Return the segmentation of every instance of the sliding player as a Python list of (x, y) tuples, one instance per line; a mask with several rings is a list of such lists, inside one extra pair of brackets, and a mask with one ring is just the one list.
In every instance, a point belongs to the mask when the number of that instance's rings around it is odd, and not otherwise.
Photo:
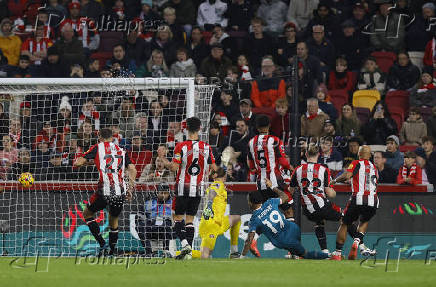
[[(115, 247), (118, 240), (118, 217), (121, 212), (125, 198), (131, 200), (137, 171), (136, 170), (127, 153), (117, 145), (112, 142), (112, 130), (105, 128), (100, 130), (99, 134), (101, 142), (93, 146), (81, 157), (78, 158), (74, 164), (75, 167), (79, 167), (85, 164), (89, 160), (93, 160), (99, 172), (99, 179), (98, 190), (91, 197), (89, 201), (90, 203), (86, 208), (83, 213), (85, 219), (90, 231), (100, 246), (99, 255), (104, 253), (108, 247), (100, 232), (99, 226), (94, 217), (96, 212), (108, 207), (110, 232), (109, 233), (109, 244), (110, 250), (109, 255), (115, 255)], [(126, 182), (124, 178), (126, 165), (129, 179), (129, 183)]]
[(199, 234), (202, 239), (201, 248), (201, 258), (209, 258), (214, 249), (217, 238), (230, 228), (230, 258), (239, 258), (240, 254), (238, 251), (238, 240), (241, 221), (241, 217), (238, 215), (232, 215), (226, 216), (224, 215), (227, 203), (227, 193), (225, 185), (226, 177), (226, 171), (219, 166), (216, 171), (212, 172), (212, 177), (214, 181), (206, 191), (208, 198), (207, 205), (203, 213), (203, 217), (200, 222), (199, 229)]
[(346, 238), (347, 226), (359, 219), (360, 220), (356, 235), (348, 257), (349, 260), (354, 260), (357, 256), (358, 248), (363, 256), (374, 255), (376, 252), (365, 247), (363, 240), (364, 235), (367, 230), (369, 220), (374, 216), (379, 205), (379, 200), (377, 194), (378, 171), (374, 164), (369, 160), (371, 156), (371, 151), (369, 146), (364, 145), (360, 147), (358, 155), (359, 159), (352, 162), (346, 171), (335, 180), (332, 181), (332, 185), (336, 182), (342, 182), (351, 179), (351, 185), (352, 195), (344, 211), (344, 217), (337, 233), (336, 246), (336, 250), (332, 255), (332, 260), (341, 260), (342, 249)]
[[(270, 123), (268, 116), (264, 115), (259, 115), (256, 120), (256, 127), (260, 134), (252, 138), (249, 142), (248, 164), (251, 172), (255, 172), (257, 176), (257, 186), (258, 190), (262, 196), (264, 202), (271, 198), (276, 198), (277, 194), (273, 192), (274, 188), (278, 187), (282, 190), (287, 190), (285, 183), (281, 175), (280, 166), (281, 166), (286, 170), (292, 170), (293, 168), (289, 163), (284, 152), (284, 146), (282, 141), (277, 137), (269, 135)], [(287, 220), (293, 221), (293, 212), (292, 205), (293, 201), (290, 195), (288, 195), (288, 200), (284, 201), (283, 202), (280, 207), (283, 211)], [(254, 240), (250, 250), (256, 257), (261, 257), (256, 245), (256, 240)], [(272, 183), (272, 188), (266, 187), (265, 179), (269, 179)]]
[(245, 257), (250, 248), (251, 243), (254, 238), (256, 232), (260, 231), (262, 233), (268, 238), (275, 247), (287, 250), (293, 254), (308, 259), (324, 259), (329, 257), (327, 253), (313, 251), (307, 252), (301, 244), (301, 234), (300, 229), (296, 223), (286, 220), (283, 214), (279, 209), (280, 205), (288, 201), (288, 196), (283, 192), (277, 188), (274, 188), (274, 192), (278, 194), (280, 198), (273, 198), (263, 201), (263, 196), (258, 192), (250, 192), (248, 198), (249, 206), (253, 213), (249, 223), (249, 233), (245, 242), (241, 257)]
[(187, 119), (188, 140), (178, 143), (175, 148), (172, 163), (163, 156), (161, 159), (165, 167), (173, 172), (177, 171), (176, 184), (176, 190), (174, 223), (174, 229), (176, 236), (180, 239), (182, 246), (181, 253), (174, 258), (178, 260), (192, 258), (192, 245), (195, 233), (193, 221), (198, 209), (204, 190), (204, 181), (208, 175), (208, 167), (210, 163), (213, 170), (216, 170), (215, 161), (211, 147), (206, 143), (199, 140), (199, 133), (201, 126), (200, 118), (192, 117)]

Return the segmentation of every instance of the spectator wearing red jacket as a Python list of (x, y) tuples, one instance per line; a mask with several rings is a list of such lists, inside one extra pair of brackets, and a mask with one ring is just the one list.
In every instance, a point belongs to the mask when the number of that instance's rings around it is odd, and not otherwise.
[(271, 122), (271, 131), (272, 135), (276, 136), (286, 143), (287, 141), (290, 129), (289, 126), (289, 120), (288, 103), (286, 99), (287, 98), (279, 98), (275, 103), (275, 112), (276, 112)]
[(402, 184), (415, 185), (422, 184), (422, 169), (416, 163), (416, 156), (415, 152), (410, 152), (410, 151), (405, 153), (404, 160), (404, 165), (400, 168), (399, 173), (397, 178), (397, 182), (398, 184)]
[(137, 171), (137, 179), (139, 178), (141, 174), (143, 169), (146, 165), (151, 163), (152, 157), (152, 152), (148, 150), (146, 150), (143, 144), (143, 141), (139, 132), (135, 132), (135, 133), (132, 138), (132, 142), (131, 146), (128, 151), (128, 154), (130, 158), (134, 163), (135, 167)]
[(328, 89), (331, 90), (344, 89), (348, 92), (351, 93), (354, 89), (354, 76), (352, 72), (348, 70), (347, 60), (346, 59), (342, 57), (338, 57), (336, 60), (336, 66), (335, 71), (330, 71), (329, 78)]

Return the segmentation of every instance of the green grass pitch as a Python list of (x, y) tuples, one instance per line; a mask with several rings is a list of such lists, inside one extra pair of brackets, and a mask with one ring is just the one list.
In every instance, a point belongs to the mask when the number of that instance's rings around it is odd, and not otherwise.
[[(382, 264), (374, 267), (362, 267), (359, 261), (346, 261), (338, 262), (325, 260), (321, 261), (303, 260), (269, 259), (255, 259), (229, 260), (222, 259), (178, 261), (171, 259), (164, 261), (141, 261), (126, 268), (126, 259), (121, 259), (111, 264), (93, 263), (83, 261), (75, 265), (75, 258), (62, 258), (50, 261), (47, 266), (47, 258), (41, 258), (37, 265), (40, 270), (48, 272), (35, 272), (35, 262), (24, 263), (22, 259), (12, 262), (13, 258), (7, 257), (0, 257), (0, 286), (30, 286), (34, 287), (67, 286), (88, 286), (92, 287), (103, 286), (129, 287), (134, 286), (201, 286), (205, 287), (214, 286), (230, 287), (237, 286), (367, 286), (375, 287), (382, 286), (408, 286), (412, 287), (436, 286), (436, 262), (427, 265), (421, 260), (400, 260), (398, 266), (398, 272), (385, 272), (385, 268)], [(389, 263), (388, 270), (395, 271), (397, 264)]]

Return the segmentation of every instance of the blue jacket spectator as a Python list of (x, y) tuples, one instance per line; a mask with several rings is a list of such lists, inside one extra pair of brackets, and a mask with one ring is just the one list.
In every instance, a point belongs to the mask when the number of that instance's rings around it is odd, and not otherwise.
[(404, 162), (404, 155), (399, 150), (399, 138), (395, 135), (390, 135), (386, 140), (386, 145), (387, 147), (385, 155), (386, 159), (386, 165), (390, 167), (395, 170), (398, 170), (403, 166)]

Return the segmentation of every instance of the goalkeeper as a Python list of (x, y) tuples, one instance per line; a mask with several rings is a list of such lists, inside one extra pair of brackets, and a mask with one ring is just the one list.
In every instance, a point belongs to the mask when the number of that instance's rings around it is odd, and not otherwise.
[(208, 201), (199, 225), (199, 234), (202, 240), (201, 247), (201, 258), (209, 258), (214, 249), (217, 237), (222, 234), (230, 228), (230, 258), (239, 258), (240, 254), (238, 251), (238, 240), (241, 221), (240, 215), (232, 215), (226, 216), (224, 215), (227, 203), (227, 192), (225, 187), (226, 175), (226, 171), (220, 167), (217, 170), (212, 172), (211, 177), (215, 180), (206, 191)]

